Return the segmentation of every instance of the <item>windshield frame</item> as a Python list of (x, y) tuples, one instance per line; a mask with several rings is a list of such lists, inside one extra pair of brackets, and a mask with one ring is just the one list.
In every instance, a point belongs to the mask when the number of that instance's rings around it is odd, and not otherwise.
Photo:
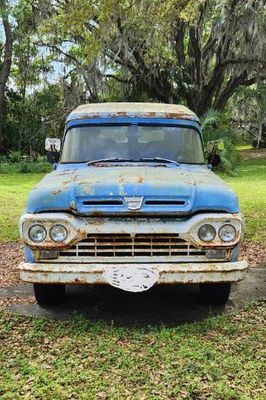
[[(127, 126), (154, 126), (177, 127), (183, 127), (192, 129), (196, 131), (200, 137), (201, 147), (202, 145), (203, 158), (204, 156), (204, 148), (201, 128), (199, 123), (196, 121), (180, 119), (175, 119), (147, 118), (102, 118), (96, 119), (88, 119), (72, 120), (66, 123), (66, 124), (62, 141), (59, 164), (64, 165), (71, 164), (86, 164), (89, 160), (83, 161), (61, 161), (61, 157), (62, 151), (66, 137), (67, 133), (73, 128), (79, 127), (94, 126), (120, 126), (118, 125)], [(197, 165), (206, 165), (206, 161), (200, 163), (192, 162), (180, 162), (180, 164)], [(156, 163), (156, 159), (154, 162)]]

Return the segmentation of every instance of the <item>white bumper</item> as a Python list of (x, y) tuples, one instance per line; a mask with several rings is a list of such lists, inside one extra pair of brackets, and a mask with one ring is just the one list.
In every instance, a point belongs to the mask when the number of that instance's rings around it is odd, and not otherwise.
[[(146, 267), (158, 272), (159, 276), (157, 283), (160, 284), (196, 283), (213, 282), (235, 282), (244, 279), (246, 270), (248, 265), (246, 261), (236, 261), (238, 262), (183, 263), (175, 264), (171, 263), (149, 264), (141, 264), (141, 266)], [(111, 268), (122, 268), (133, 267), (134, 265), (139, 266), (140, 264), (119, 264), (115, 263), (103, 264), (81, 264), (67, 263), (62, 265), (61, 263), (29, 263), (25, 262), (20, 264), (20, 276), (23, 281), (34, 283), (54, 283), (77, 284), (108, 284), (104, 273)]]

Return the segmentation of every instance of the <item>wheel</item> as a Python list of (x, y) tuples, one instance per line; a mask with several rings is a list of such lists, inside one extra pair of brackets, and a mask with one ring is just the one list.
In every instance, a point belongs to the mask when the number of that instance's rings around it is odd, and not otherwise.
[(230, 293), (231, 287), (231, 283), (205, 283), (199, 285), (200, 294), (204, 302), (208, 304), (216, 306), (220, 305), (224, 305), (228, 300)]
[(43, 284), (35, 283), (34, 285), (33, 283), (34, 293), (35, 297), (38, 304), (42, 306), (53, 306), (59, 304), (63, 302), (65, 297), (65, 285), (63, 284)]

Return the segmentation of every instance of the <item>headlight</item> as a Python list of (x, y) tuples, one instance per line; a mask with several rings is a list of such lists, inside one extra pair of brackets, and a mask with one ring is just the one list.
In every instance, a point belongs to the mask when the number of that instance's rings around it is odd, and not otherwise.
[(199, 228), (198, 233), (199, 238), (203, 241), (208, 242), (212, 241), (215, 237), (216, 235), (216, 231), (214, 227), (212, 225), (206, 224), (207, 225), (203, 225)]
[(55, 225), (51, 228), (49, 233), (52, 240), (56, 242), (61, 242), (65, 241), (68, 235), (68, 233), (65, 227), (62, 225), (56, 224), (58, 225)]
[(236, 230), (232, 225), (228, 224), (226, 224), (221, 227), (219, 231), (219, 237), (225, 242), (229, 242), (234, 240), (236, 236)]
[(40, 224), (36, 224), (36, 225), (31, 226), (28, 232), (28, 235), (31, 241), (38, 243), (43, 242), (46, 237), (47, 233), (45, 228), (41, 225)]

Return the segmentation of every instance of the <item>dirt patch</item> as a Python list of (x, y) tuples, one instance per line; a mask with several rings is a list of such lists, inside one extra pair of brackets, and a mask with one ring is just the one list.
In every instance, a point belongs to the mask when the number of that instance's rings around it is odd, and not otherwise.
[(243, 150), (240, 152), (241, 158), (244, 160), (253, 159), (262, 159), (266, 158), (266, 148), (261, 148), (263, 149), (249, 149)]
[(9, 297), (0, 298), (0, 307), (6, 307), (15, 304), (37, 304), (37, 303), (34, 296), (28, 296), (24, 297), (16, 296), (7, 296)]
[(15, 242), (0, 243), (0, 287), (5, 287), (15, 285), (20, 282), (19, 273), (17, 269), (18, 265), (23, 259), (23, 246), (21, 242), (13, 241)]
[(266, 264), (266, 247), (259, 243), (246, 241), (241, 242), (240, 251), (240, 259), (245, 259), (249, 262), (249, 267), (260, 267), (261, 265)]

